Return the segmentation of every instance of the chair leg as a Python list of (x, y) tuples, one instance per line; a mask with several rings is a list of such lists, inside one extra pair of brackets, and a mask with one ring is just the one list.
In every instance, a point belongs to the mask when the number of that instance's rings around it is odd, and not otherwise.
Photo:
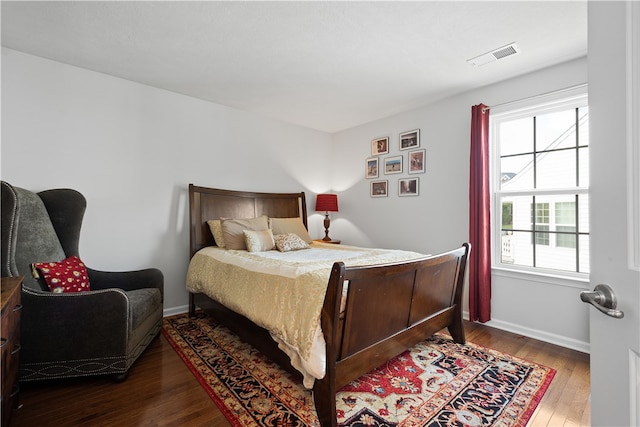
[(121, 383), (125, 381), (127, 379), (128, 375), (128, 371), (125, 371), (127, 372), (117, 374), (113, 374), (111, 377), (112, 381), (116, 383)]

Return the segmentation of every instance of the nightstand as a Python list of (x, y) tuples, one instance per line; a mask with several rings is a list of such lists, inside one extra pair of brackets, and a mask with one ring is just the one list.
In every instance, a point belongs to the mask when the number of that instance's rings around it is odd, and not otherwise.
[(314, 242), (324, 243), (335, 244), (339, 244), (342, 242), (339, 240), (333, 240), (333, 239), (328, 241), (320, 239), (314, 239)]
[(18, 380), (19, 368), (20, 332), (21, 293), (22, 277), (1, 277), (1, 341), (2, 363), (1, 367), (2, 383), (1, 387), (2, 397), (2, 425), (7, 427), (13, 410), (17, 407), (19, 388)]

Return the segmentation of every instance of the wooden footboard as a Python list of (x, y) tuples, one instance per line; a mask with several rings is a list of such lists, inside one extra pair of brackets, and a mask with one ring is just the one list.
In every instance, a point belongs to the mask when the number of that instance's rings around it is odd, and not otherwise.
[[(321, 380), (316, 380), (314, 388), (314, 399), (321, 426), (336, 426), (336, 391), (351, 381), (372, 370), (446, 326), (456, 342), (465, 343), (465, 338), (462, 323), (462, 311), (461, 298), (468, 253), (471, 245), (465, 244), (460, 249), (412, 262), (369, 267), (346, 267), (342, 262), (334, 263), (322, 312), (322, 327), (327, 346), (327, 375)], [(345, 284), (348, 283), (347, 298), (344, 312), (340, 313), (341, 297)]]

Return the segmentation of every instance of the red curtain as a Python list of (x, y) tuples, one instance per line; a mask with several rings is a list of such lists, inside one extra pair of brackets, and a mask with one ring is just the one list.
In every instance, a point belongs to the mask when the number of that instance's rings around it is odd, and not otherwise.
[(491, 303), (491, 250), (489, 164), (489, 109), (483, 103), (472, 107), (472, 113), (470, 147), (470, 178), (469, 199), (470, 203), (469, 222), (469, 240), (472, 248), (469, 260), (469, 315), (471, 321), (485, 322), (490, 320)]

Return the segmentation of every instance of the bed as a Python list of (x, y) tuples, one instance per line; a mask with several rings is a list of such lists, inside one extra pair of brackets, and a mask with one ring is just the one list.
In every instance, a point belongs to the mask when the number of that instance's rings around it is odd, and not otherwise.
[[(311, 242), (309, 254), (318, 252), (322, 268), (310, 269), (295, 278), (281, 278), (292, 288), (298, 286), (299, 277), (310, 275), (323, 282), (319, 294), (320, 302), (308, 310), (315, 318), (318, 328), (316, 332), (310, 331), (307, 335), (320, 335), (311, 347), (320, 350), (321, 374), (312, 382), (313, 398), (321, 426), (337, 426), (335, 394), (340, 388), (443, 328), (447, 328), (455, 342), (465, 343), (461, 299), (470, 244), (440, 254), (431, 256), (401, 251), (391, 251), (391, 258), (380, 258), (388, 262), (369, 264), (371, 257), (388, 256), (381, 253), (370, 254), (369, 250)], [(258, 263), (257, 271), (274, 261), (258, 257), (267, 255), (217, 248), (208, 220), (224, 218), (261, 218), (289, 219), (298, 218), (307, 229), (307, 213), (305, 193), (268, 193), (215, 189), (189, 184), (190, 219), (190, 263), (187, 281), (190, 314), (194, 315), (197, 308), (202, 309), (293, 375), (302, 378), (308, 387), (307, 375), (282, 341), (288, 341), (287, 335), (274, 334), (274, 329), (264, 325), (260, 317), (253, 318), (249, 307), (234, 305), (218, 298), (214, 293), (195, 285), (193, 277), (203, 277), (204, 273), (191, 274), (194, 264), (210, 263), (215, 268), (206, 273), (213, 283), (223, 284), (236, 274), (224, 275), (231, 269), (240, 269), (245, 283), (255, 281), (257, 286), (272, 275), (265, 272), (260, 276), (244, 276), (248, 263)], [(236, 253), (245, 257), (234, 266), (221, 263)], [(277, 251), (270, 251), (276, 257), (285, 257)], [(297, 258), (308, 251), (296, 251)], [(331, 256), (345, 256), (330, 261)], [(277, 286), (270, 282), (266, 286)]]

